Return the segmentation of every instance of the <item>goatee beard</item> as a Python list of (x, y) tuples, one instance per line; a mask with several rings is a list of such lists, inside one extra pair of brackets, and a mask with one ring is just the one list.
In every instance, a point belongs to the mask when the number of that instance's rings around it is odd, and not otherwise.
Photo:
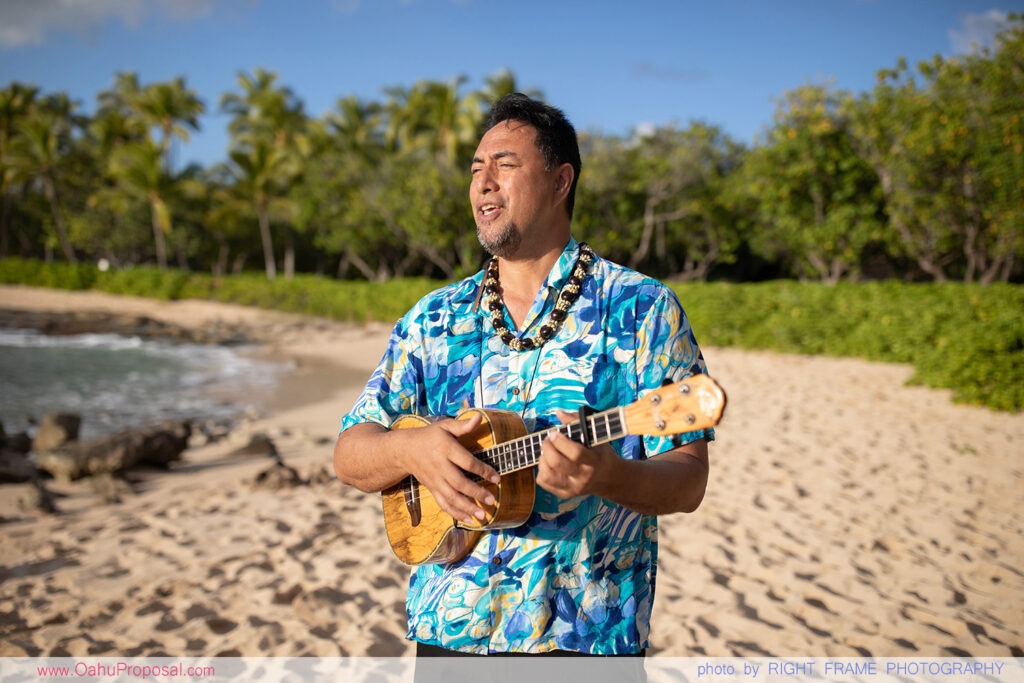
[(500, 258), (506, 258), (517, 252), (521, 244), (521, 237), (515, 223), (510, 221), (503, 225), (498, 233), (489, 239), (484, 237), (482, 230), (477, 225), (477, 234), (478, 240), (484, 249), (489, 253)]

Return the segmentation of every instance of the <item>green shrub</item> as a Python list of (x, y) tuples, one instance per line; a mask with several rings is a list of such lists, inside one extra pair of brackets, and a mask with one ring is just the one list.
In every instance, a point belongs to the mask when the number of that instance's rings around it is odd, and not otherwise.
[(95, 282), (99, 272), (95, 265), (82, 263), (76, 264), (58, 263), (16, 258), (0, 259), (0, 284), (19, 284), (70, 290), (86, 290), (91, 288)]
[[(1024, 287), (1015, 285), (909, 284), (895, 282), (845, 283), (834, 286), (788, 281), (758, 283), (673, 283), (701, 344), (794, 353), (860, 357), (870, 360), (913, 364), (912, 382), (953, 390), (955, 400), (1010, 411), (1024, 410)], [(93, 266), (46, 263), (16, 259), (0, 260), (0, 283), (71, 289), (93, 288), (107, 292), (163, 299), (198, 298), (292, 312), (357, 323), (398, 320), (421, 296), (444, 283), (422, 279), (408, 279), (385, 282), (341, 281), (307, 275), (270, 281), (262, 274), (252, 273), (216, 278), (206, 274), (142, 268), (100, 272)]]
[(134, 267), (100, 273), (94, 288), (108, 293), (143, 297), (164, 300), (173, 300), (181, 298), (181, 291), (189, 277), (188, 273), (174, 270), (162, 271), (153, 267)]
[(876, 361), (910, 363), (916, 369), (910, 381), (932, 387), (953, 389), (954, 400), (1010, 411), (1024, 409), (1024, 287), (1012, 285), (910, 284), (894, 282), (844, 283), (837, 286), (782, 281), (739, 285), (726, 283), (674, 284), (701, 344), (775, 350), (780, 352), (858, 357)]

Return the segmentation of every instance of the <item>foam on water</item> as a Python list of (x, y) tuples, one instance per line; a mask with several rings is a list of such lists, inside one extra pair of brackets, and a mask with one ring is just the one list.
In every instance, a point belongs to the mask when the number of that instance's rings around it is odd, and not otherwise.
[(144, 426), (165, 419), (204, 418), (227, 419), (252, 406), (252, 397), (271, 391), (287, 365), (257, 360), (244, 348), (178, 343), (107, 334), (48, 336), (33, 330), (0, 330), (0, 418), (7, 432), (20, 431), (47, 412), (69, 412), (83, 415), (82, 438), (138, 426)]

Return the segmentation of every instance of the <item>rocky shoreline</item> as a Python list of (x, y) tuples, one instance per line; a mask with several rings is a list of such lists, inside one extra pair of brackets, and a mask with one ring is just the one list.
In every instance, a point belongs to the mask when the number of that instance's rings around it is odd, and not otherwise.
[(229, 346), (256, 343), (242, 325), (221, 321), (214, 321), (201, 327), (188, 327), (174, 324), (143, 315), (110, 313), (105, 311), (42, 311), (0, 308), (0, 329), (32, 329), (49, 336), (64, 336), (88, 334), (113, 334), (150, 340), (160, 339), (200, 344), (212, 344)]
[[(68, 483), (88, 478), (88, 484), (105, 502), (116, 503), (132, 490), (133, 472), (140, 469), (168, 470), (173, 463), (179, 462), (187, 449), (201, 447), (227, 438), (240, 420), (215, 420), (199, 418), (161, 421), (87, 439), (79, 439), (82, 415), (54, 412), (33, 417), (31, 431), (20, 431), (8, 434), (0, 421), (0, 485), (21, 483), (18, 507), (24, 511), (36, 510), (50, 514), (60, 512), (50, 482)], [(0, 329), (33, 330), (48, 336), (110, 334), (147, 340), (164, 340), (183, 343), (237, 346), (257, 343), (243, 325), (216, 320), (197, 328), (178, 325), (143, 315), (113, 313), (106, 311), (48, 311), (0, 309)], [(269, 456), (281, 465), (274, 443), (264, 435), (256, 435), (237, 454)]]

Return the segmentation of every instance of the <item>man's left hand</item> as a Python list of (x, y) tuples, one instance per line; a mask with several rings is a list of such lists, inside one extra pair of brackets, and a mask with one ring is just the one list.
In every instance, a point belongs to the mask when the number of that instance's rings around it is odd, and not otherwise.
[[(607, 443), (590, 449), (558, 432), (553, 432), (543, 440), (537, 475), (537, 484), (553, 494), (565, 499), (586, 495), (599, 495), (612, 476), (613, 469), (621, 460), (612, 447)], [(564, 425), (577, 421), (576, 414), (558, 410), (559, 417)]]

